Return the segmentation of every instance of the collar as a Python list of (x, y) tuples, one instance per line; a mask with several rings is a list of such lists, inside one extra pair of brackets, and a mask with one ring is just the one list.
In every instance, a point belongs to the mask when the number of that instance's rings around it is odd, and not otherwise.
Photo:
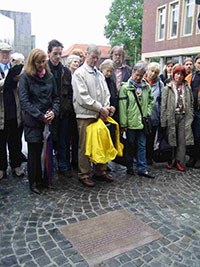
[(88, 71), (93, 73), (97, 73), (98, 71), (96, 67), (92, 67), (90, 66), (85, 62), (83, 65)]
[(11, 68), (11, 66), (10, 61), (8, 64), (4, 64), (0, 62), (0, 67), (3, 73), (5, 73), (6, 70)]

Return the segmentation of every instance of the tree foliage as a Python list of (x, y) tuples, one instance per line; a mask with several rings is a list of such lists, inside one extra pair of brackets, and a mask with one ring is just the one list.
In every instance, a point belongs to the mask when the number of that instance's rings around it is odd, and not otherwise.
[(143, 0), (113, 0), (112, 5), (110, 9), (110, 13), (106, 16), (107, 24), (104, 28), (105, 32), (105, 36), (109, 39), (111, 46), (119, 45), (122, 46), (127, 53), (129, 59), (132, 64), (137, 61), (141, 54), (141, 49), (142, 27), (143, 4)]

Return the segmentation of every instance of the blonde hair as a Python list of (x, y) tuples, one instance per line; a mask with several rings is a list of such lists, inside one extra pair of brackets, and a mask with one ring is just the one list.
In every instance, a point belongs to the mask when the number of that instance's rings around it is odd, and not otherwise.
[(159, 75), (160, 71), (160, 64), (156, 62), (152, 62), (148, 64), (147, 69), (150, 70), (148, 69), (153, 69), (157, 72), (158, 72)]
[(50, 70), (47, 61), (47, 57), (46, 53), (42, 50), (37, 48), (34, 48), (30, 53), (28, 57), (27, 62), (25, 66), (24, 71), (26, 73), (30, 76), (36, 76), (37, 72), (37, 71), (36, 67), (35, 62), (37, 59), (41, 60), (45, 59), (46, 61), (45, 68), (48, 73), (50, 73)]

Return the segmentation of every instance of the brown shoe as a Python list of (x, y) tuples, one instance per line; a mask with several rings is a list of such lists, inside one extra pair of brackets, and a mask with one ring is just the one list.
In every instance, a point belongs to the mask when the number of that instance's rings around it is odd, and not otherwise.
[(80, 182), (84, 185), (90, 187), (94, 187), (95, 185), (95, 184), (91, 179), (87, 178), (85, 179), (79, 179)]
[(112, 176), (107, 174), (99, 175), (94, 174), (93, 177), (93, 179), (100, 181), (113, 182), (114, 180)]

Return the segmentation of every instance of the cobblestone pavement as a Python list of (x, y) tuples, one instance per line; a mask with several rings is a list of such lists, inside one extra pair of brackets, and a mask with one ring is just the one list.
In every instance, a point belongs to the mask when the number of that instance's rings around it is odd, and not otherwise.
[(71, 266), (84, 267), (89, 266), (83, 258), (64, 237), (59, 230), (59, 227), (120, 209), (126, 209), (137, 216), (141, 220), (159, 232), (162, 238), (96, 265), (96, 267), (115, 267), (150, 266), (154, 267), (167, 266), (190, 266), (200, 267), (200, 170), (190, 169), (183, 173), (173, 170), (167, 170), (163, 164), (156, 164), (152, 169), (156, 175), (156, 179), (152, 180), (146, 178), (142, 178), (137, 175), (133, 176), (126, 175), (125, 169), (119, 165), (112, 164), (113, 174), (115, 182), (111, 184), (103, 182), (98, 182), (96, 187), (91, 189), (85, 187), (78, 182), (77, 173), (73, 173), (73, 178), (60, 179), (62, 177), (55, 177), (55, 184), (56, 190), (46, 191), (40, 196), (29, 193), (27, 178), (15, 178), (10, 174), (8, 179), (0, 181), (0, 266), (6, 267), (13, 266), (33, 267), (37, 266), (48, 267), (62, 266), (67, 267)]

